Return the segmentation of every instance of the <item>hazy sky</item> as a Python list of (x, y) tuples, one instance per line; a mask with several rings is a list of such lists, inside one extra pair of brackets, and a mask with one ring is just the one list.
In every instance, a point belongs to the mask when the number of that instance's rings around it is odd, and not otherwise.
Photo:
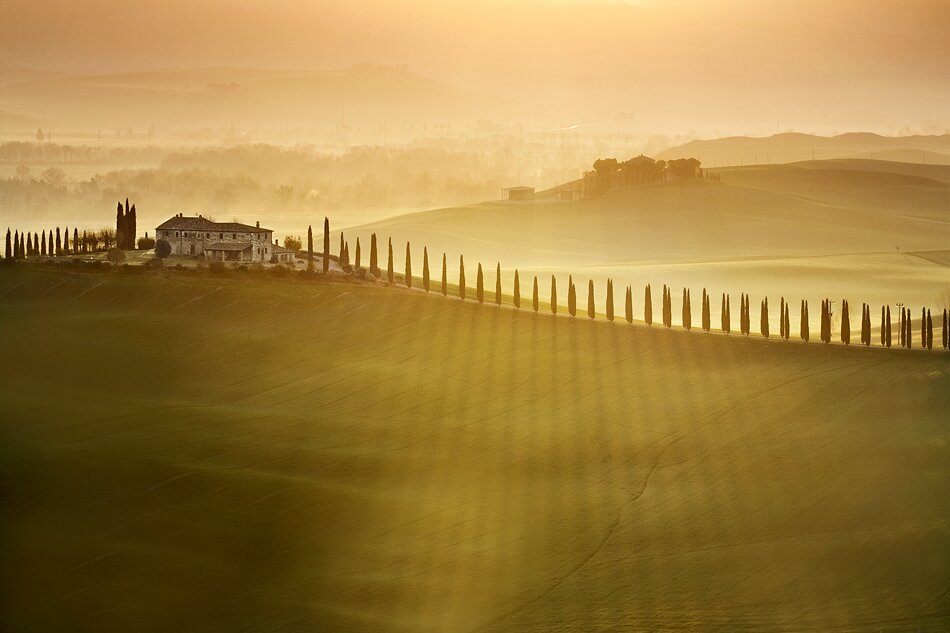
[(344, 68), (355, 62), (406, 64), (417, 73), (469, 89), (557, 109), (566, 120), (625, 115), (632, 126), (746, 132), (773, 132), (777, 128), (822, 131), (861, 129), (897, 132), (902, 126), (942, 133), (950, 123), (950, 0), (647, 0), (608, 2), (601, 0), (417, 1), (189, 0), (0, 0), (0, 63), (49, 69), (94, 72), (174, 67), (243, 66), (324, 69)]

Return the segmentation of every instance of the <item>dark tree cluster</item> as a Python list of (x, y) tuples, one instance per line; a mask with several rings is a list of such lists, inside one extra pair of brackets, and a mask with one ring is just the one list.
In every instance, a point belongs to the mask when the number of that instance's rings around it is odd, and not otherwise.
[(128, 198), (126, 198), (124, 207), (120, 201), (117, 205), (115, 238), (116, 242), (115, 247), (124, 250), (134, 250), (136, 247), (136, 236), (137, 228), (136, 211), (134, 203), (130, 207)]

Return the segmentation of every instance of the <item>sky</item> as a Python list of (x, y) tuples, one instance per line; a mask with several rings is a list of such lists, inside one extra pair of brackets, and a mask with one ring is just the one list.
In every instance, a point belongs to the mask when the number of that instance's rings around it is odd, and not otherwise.
[(826, 133), (859, 129), (885, 133), (916, 132), (941, 133), (950, 128), (950, 2), (946, 0), (720, 0), (640, 0), (627, 2), (598, 0), (500, 0), (394, 2), (379, 0), (322, 1), (288, 0), (122, 0), (3, 0), (0, 4), (0, 64), (66, 72), (104, 73), (150, 69), (225, 66), (330, 70), (365, 62), (408, 66), (414, 72), (467, 90), (510, 99), (560, 114), (567, 125), (614, 119), (634, 127), (727, 134), (794, 130)]

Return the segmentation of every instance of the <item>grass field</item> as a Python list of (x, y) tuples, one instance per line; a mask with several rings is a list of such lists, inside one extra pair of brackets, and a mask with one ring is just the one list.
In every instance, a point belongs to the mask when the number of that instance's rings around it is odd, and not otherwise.
[(0, 472), (3, 501), (0, 629), (14, 631), (292, 631), (542, 631), (546, 630), (757, 631), (935, 631), (950, 628), (950, 511), (949, 354), (767, 342), (530, 314), (369, 285), (264, 281), (245, 276), (71, 273), (20, 266), (0, 269), (0, 324), (6, 356), (0, 374)]

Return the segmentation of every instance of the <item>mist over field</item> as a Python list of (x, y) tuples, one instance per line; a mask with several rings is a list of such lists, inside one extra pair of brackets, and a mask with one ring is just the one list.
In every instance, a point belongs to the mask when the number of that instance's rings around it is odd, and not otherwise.
[(950, 4), (942, 0), (513, 0), (325, 1), (297, 0), (5, 0), (0, 6), (0, 364), (0, 631), (296, 631), (434, 633), (609, 631), (760, 633), (938, 632), (950, 629)]

